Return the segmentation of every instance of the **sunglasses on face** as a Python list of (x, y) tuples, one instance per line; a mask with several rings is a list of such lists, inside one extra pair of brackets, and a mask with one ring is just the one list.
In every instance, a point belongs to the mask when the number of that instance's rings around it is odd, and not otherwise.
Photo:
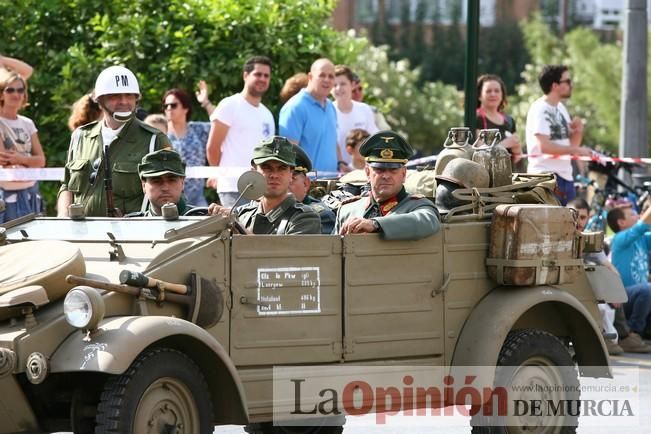
[(173, 103), (167, 103), (163, 104), (164, 109), (168, 109), (168, 108), (172, 109), (176, 109), (178, 105), (179, 104), (175, 102)]
[(19, 94), (23, 94), (25, 93), (25, 89), (24, 87), (16, 88), (10, 87), (8, 87), (4, 89), (4, 92), (8, 94), (18, 93)]

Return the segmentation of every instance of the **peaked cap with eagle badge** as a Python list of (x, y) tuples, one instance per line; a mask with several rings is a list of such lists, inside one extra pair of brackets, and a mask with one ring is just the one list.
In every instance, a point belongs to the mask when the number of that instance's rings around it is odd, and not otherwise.
[(403, 167), (414, 153), (414, 151), (410, 144), (400, 135), (392, 131), (381, 131), (369, 137), (360, 147), (359, 151), (366, 161), (371, 167), (384, 168), (396, 168)]

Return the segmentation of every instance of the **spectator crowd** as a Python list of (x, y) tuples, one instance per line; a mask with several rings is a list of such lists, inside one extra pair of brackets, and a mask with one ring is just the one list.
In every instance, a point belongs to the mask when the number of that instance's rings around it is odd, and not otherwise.
[[(209, 206), (210, 213), (221, 213), (237, 204), (239, 175), (253, 166), (267, 177), (269, 187), (276, 175), (280, 196), (266, 195), (261, 204), (238, 210), (247, 219), (246, 230), (291, 230), (279, 227), (273, 219), (263, 224), (257, 215), (266, 209), (294, 210), (295, 227), (319, 227), (322, 233), (340, 232), (381, 232), (394, 237), (394, 232), (409, 230), (401, 223), (394, 227), (384, 217), (382, 200), (402, 200), (403, 170), (412, 149), (402, 137), (393, 134), (382, 113), (362, 101), (364, 89), (361, 79), (350, 67), (322, 58), (315, 60), (308, 71), (289, 76), (279, 95), (282, 104), (277, 121), (263, 102), (269, 91), (273, 70), (272, 59), (259, 55), (248, 58), (242, 68), (242, 89), (214, 104), (210, 101), (208, 84), (200, 79), (196, 92), (172, 87), (161, 96), (161, 113), (145, 113), (137, 106), (141, 93), (135, 73), (122, 66), (109, 67), (99, 74), (94, 88), (72, 104), (68, 126), (72, 132), (63, 181), (57, 199), (57, 214), (66, 217), (70, 203), (82, 203), (88, 216), (159, 215), (166, 199), (178, 204), (182, 209), (207, 208), (206, 188), (215, 190), (221, 204)], [(586, 219), (590, 210), (586, 203), (576, 196), (575, 175), (586, 171), (579, 158), (547, 158), (552, 156), (591, 157), (594, 151), (582, 143), (585, 120), (571, 116), (565, 104), (572, 94), (573, 83), (569, 69), (563, 65), (545, 65), (538, 76), (542, 95), (529, 106), (524, 133), (518, 133), (515, 120), (507, 114), (507, 92), (502, 78), (487, 73), (477, 80), (477, 129), (499, 129), (500, 143), (510, 154), (514, 172), (553, 173), (556, 183), (556, 198)], [(620, 274), (629, 299), (622, 305), (603, 306), (604, 330), (615, 329), (619, 338), (606, 341), (612, 355), (623, 351), (651, 352), (651, 347), (644, 342), (651, 330), (648, 324), (651, 308), (651, 285), (649, 281), (649, 253), (651, 249), (651, 207), (640, 212), (631, 203), (613, 207), (606, 218), (613, 235), (609, 258), (604, 254), (585, 259), (606, 265)], [(47, 139), (42, 146), (36, 122), (20, 113), (29, 103), (28, 80), (34, 71), (26, 62), (5, 56), (0, 59), (0, 168), (43, 168), (46, 164)], [(353, 214), (361, 214), (348, 221), (339, 219), (323, 203), (310, 196), (309, 172), (334, 174), (365, 170), (361, 177), (370, 182), (370, 206), (378, 205), (371, 218), (363, 218), (364, 208), (346, 207)], [(0, 181), (0, 197), (4, 204), (0, 224), (31, 213), (45, 212), (37, 181)], [(185, 168), (209, 165), (219, 167), (219, 176), (207, 179), (193, 177), (185, 180)], [(387, 196), (379, 186), (383, 177), (393, 177), (398, 189)], [(193, 121), (194, 100), (209, 116), (209, 122)], [(418, 201), (427, 220), (438, 221), (436, 212)], [(382, 139), (391, 155), (377, 153)], [(438, 231), (438, 223), (430, 224), (424, 232)], [(313, 215), (305, 210), (315, 210), (321, 222)], [(583, 229), (585, 221), (579, 220), (579, 229)]]

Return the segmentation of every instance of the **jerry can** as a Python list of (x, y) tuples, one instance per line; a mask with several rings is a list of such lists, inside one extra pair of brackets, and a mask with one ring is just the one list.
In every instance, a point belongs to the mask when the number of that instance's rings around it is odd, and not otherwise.
[(507, 149), (498, 143), (502, 137), (498, 129), (481, 129), (477, 140), (473, 145), (474, 152), (472, 156), (472, 160), (480, 164), (486, 168), (489, 174), (490, 183), (489, 188), (498, 187), (512, 184), (512, 175), (511, 156)]
[(473, 154), (473, 147), (471, 142), (472, 138), (472, 134), (469, 128), (465, 127), (454, 127), (449, 130), (448, 135), (443, 145), (444, 149), (438, 155), (435, 165), (435, 175), (441, 175), (448, 162), (457, 157), (471, 159)]

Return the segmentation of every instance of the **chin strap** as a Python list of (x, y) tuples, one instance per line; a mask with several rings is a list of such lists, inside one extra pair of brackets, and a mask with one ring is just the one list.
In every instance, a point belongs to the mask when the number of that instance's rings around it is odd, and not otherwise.
[(113, 119), (117, 122), (121, 123), (125, 123), (129, 121), (130, 119), (134, 117), (135, 113), (135, 111), (132, 111), (128, 112), (112, 112), (111, 114)]
[(102, 103), (98, 99), (97, 104), (104, 110), (111, 115), (114, 120), (119, 123), (126, 123), (135, 116), (135, 110), (131, 111), (116, 111), (114, 112), (110, 110)]

